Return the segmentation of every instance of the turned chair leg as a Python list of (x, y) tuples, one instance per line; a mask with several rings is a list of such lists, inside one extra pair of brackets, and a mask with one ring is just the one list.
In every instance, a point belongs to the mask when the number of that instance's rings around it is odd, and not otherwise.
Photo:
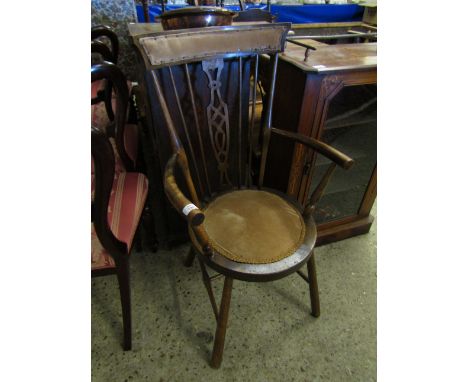
[(125, 259), (119, 268), (117, 274), (119, 286), (121, 301), (123, 321), (124, 341), (124, 350), (130, 350), (132, 346), (132, 337), (131, 312), (130, 284), (129, 269), (129, 263), (128, 259)]
[(225, 277), (224, 285), (222, 294), (222, 298), (218, 316), (216, 333), (214, 343), (213, 351), (210, 366), (216, 369), (220, 367), (222, 360), (228, 319), (231, 296), (232, 289), (233, 279), (228, 277)]
[(191, 245), (189, 253), (186, 255), (186, 259), (184, 261), (184, 266), (187, 267), (191, 267), (196, 256), (195, 251)]
[(314, 252), (312, 254), (308, 262), (307, 261), (308, 280), (311, 304), (312, 312), (313, 317), (320, 317), (320, 307), (319, 294), (317, 278), (316, 273), (316, 267), (315, 263)]

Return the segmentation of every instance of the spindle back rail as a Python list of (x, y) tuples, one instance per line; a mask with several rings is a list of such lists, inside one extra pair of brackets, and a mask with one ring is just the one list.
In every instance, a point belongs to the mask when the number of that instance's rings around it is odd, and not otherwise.
[[(262, 189), (270, 136), (274, 133), (303, 144), (334, 161), (312, 195), (311, 201), (304, 211), (309, 214), (319, 199), (335, 167), (335, 163), (345, 168), (351, 167), (352, 162), (350, 158), (321, 142), (289, 132), (272, 128), (271, 121), (278, 57), (283, 50), (290, 24), (285, 22), (266, 25), (216, 27), (163, 32), (141, 37), (139, 43), (153, 82), (155, 103), (160, 114), (158, 130), (160, 135), (167, 131), (171, 145), (164, 180), (166, 194), (173, 205), (192, 227), (206, 254), (210, 254), (209, 241), (203, 228), (203, 206), (219, 194), (230, 190), (247, 188)], [(252, 143), (252, 139), (258, 95), (257, 89), (259, 62), (263, 55), (269, 55), (269, 70), (268, 93), (263, 104), (260, 156)], [(181, 190), (176, 172), (177, 167), (182, 173), (190, 199)]]

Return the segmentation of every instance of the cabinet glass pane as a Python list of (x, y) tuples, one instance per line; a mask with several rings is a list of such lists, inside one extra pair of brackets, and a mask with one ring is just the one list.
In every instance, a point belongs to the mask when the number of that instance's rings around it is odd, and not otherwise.
[[(315, 216), (317, 222), (321, 223), (353, 215), (357, 213), (371, 177), (377, 158), (376, 142), (377, 132), (377, 85), (345, 86), (330, 102), (327, 118), (322, 135), (321, 140), (335, 147), (355, 160), (354, 166), (349, 170), (337, 168), (322, 198), (317, 205)], [(310, 192), (312, 192), (331, 161), (319, 155), (314, 167)]]

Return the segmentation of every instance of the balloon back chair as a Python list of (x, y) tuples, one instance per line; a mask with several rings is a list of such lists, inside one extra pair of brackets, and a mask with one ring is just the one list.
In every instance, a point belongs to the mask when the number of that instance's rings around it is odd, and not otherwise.
[(91, 277), (117, 274), (121, 299), (124, 333), (124, 350), (131, 350), (131, 313), (129, 267), (129, 258), (135, 235), (146, 200), (148, 189), (148, 181), (144, 175), (136, 172), (130, 173), (125, 172), (119, 173), (115, 171), (114, 152), (108, 137), (99, 129), (91, 126), (91, 140), (92, 156), (94, 164), (94, 175), (92, 179), (92, 212), (91, 241), (92, 245), (91, 262)]
[[(324, 143), (295, 133), (277, 129), (271, 126), (272, 109), (279, 53), (283, 51), (290, 23), (277, 23), (171, 31), (141, 37), (139, 42), (150, 69), (149, 76), (154, 97), (153, 107), (160, 112), (158, 132), (166, 131), (171, 144), (172, 155), (167, 163), (164, 178), (165, 192), (173, 207), (186, 219), (194, 253), (199, 261), (203, 278), (217, 323), (214, 345), (210, 366), (217, 369), (221, 366), (232, 289), (233, 279), (252, 282), (265, 282), (279, 279), (296, 272), (308, 283), (313, 317), (320, 314), (319, 297), (313, 251), (317, 234), (313, 216), (314, 207), (337, 165), (347, 170), (353, 163), (353, 159)], [(303, 145), (332, 161), (305, 209), (285, 194), (264, 187), (263, 181), (271, 133)], [(259, 63), (265, 55), (269, 56), (269, 85), (263, 115), (260, 149), (253, 147), (251, 137), (255, 116)], [(225, 277), (220, 308), (216, 304), (207, 266)], [(299, 269), (307, 264), (308, 275)]]
[(125, 124), (128, 99), (128, 90), (124, 76), (117, 66), (109, 62), (93, 66), (91, 70), (91, 82), (106, 79), (111, 81), (116, 95), (115, 102), (115, 119), (113, 124), (105, 129), (101, 127), (92, 126), (92, 169), (91, 176), (92, 206), (92, 228), (91, 232), (92, 242), (92, 277), (113, 274), (117, 274), (121, 297), (124, 327), (124, 350), (131, 349), (131, 318), (130, 307), (129, 258), (135, 235), (145, 203), (148, 191), (148, 183), (145, 175), (135, 172), (126, 172), (134, 169), (134, 161), (128, 153), (131, 141), (125, 133)]
[[(91, 124), (105, 133), (109, 138), (114, 149), (116, 169), (117, 172), (129, 171), (133, 171), (137, 168), (139, 137), (138, 125), (128, 122), (129, 88), (125, 76), (116, 65), (105, 60), (103, 63), (92, 66), (91, 71), (92, 78), (91, 79), (92, 96), (91, 103), (92, 107), (91, 112)], [(96, 88), (102, 87), (103, 82), (109, 84), (111, 90), (107, 90), (103, 93)], [(100, 107), (103, 103), (107, 103), (108, 99), (112, 106), (110, 107)], [(110, 95), (112, 92), (112, 102), (110, 102)]]
[[(91, 42), (92, 64), (102, 63), (104, 61), (110, 62), (117, 65), (119, 50), (119, 44), (118, 37), (111, 27), (104, 25), (99, 25), (91, 27)], [(110, 81), (103, 80), (92, 83), (92, 92), (94, 100), (93, 104), (99, 104), (95, 107), (93, 107), (93, 113), (97, 113), (99, 112), (110, 121), (114, 121), (114, 114), (112, 104), (112, 85)], [(100, 109), (103, 107), (98, 102), (104, 101), (106, 111), (105, 115)]]
[[(92, 105), (91, 110), (92, 124), (96, 127), (106, 130), (109, 125), (112, 130), (112, 126), (115, 122), (115, 111), (118, 102), (116, 98), (125, 96), (127, 104), (125, 106), (125, 123), (124, 132), (125, 138), (128, 142), (128, 152), (133, 163), (128, 162), (125, 170), (130, 171), (135, 169), (137, 160), (139, 135), (136, 118), (136, 113), (134, 105), (132, 101), (134, 90), (134, 84), (130, 81), (126, 79), (123, 74), (118, 77), (122, 77), (127, 87), (126, 93), (117, 94), (118, 90), (118, 85), (114, 85), (110, 78), (103, 78), (98, 80), (92, 81), (91, 88)], [(103, 25), (98, 25), (91, 28), (91, 41), (92, 65), (107, 63), (111, 63), (117, 66), (119, 51), (119, 42), (117, 34), (109, 26)], [(120, 157), (117, 157), (117, 165), (119, 165)]]

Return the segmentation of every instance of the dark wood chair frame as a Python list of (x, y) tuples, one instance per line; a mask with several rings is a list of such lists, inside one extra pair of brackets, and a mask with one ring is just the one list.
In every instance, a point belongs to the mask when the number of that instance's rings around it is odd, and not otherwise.
[[(96, 97), (91, 100), (92, 105), (102, 102), (104, 103), (109, 120), (112, 122), (114, 121), (114, 115), (112, 107), (112, 84), (110, 81), (106, 81), (105, 85), (103, 90), (99, 90)], [(103, 61), (113, 62), (114, 58), (112, 53), (106, 44), (98, 40), (96, 40), (91, 42), (91, 53), (96, 53), (101, 56)]]
[[(116, 96), (116, 114), (114, 119), (110, 126), (108, 126), (107, 131), (108, 137), (114, 137), (115, 139), (117, 151), (122, 161), (126, 171), (135, 171), (135, 165), (125, 149), (124, 140), (124, 132), (126, 124), (127, 112), (129, 101), (129, 93), (125, 76), (115, 64), (106, 61), (101, 64), (93, 65), (91, 69), (91, 81), (105, 80), (112, 85)], [(99, 96), (90, 102), (92, 102), (92, 104), (103, 100)], [(106, 106), (106, 112), (108, 112), (108, 108)], [(91, 47), (95, 46), (93, 42)], [(111, 91), (105, 93), (112, 93)]]
[[(104, 25), (99, 25), (91, 28), (91, 53), (95, 53), (100, 54), (103, 60), (113, 63), (117, 65), (119, 49), (119, 44), (118, 37), (111, 27)], [(112, 83), (108, 80), (107, 80), (103, 91), (98, 92), (98, 96), (93, 100), (92, 104), (102, 101), (104, 101), (107, 113), (110, 121), (114, 121), (114, 114), (112, 108)], [(98, 39), (102, 37), (106, 37), (110, 41), (111, 49), (103, 42)]]
[(129, 254), (131, 250), (125, 243), (121, 242), (115, 237), (110, 229), (107, 218), (108, 205), (115, 172), (115, 156), (111, 145), (108, 139), (110, 135), (115, 137), (117, 150), (124, 165), (128, 171), (133, 170), (133, 163), (125, 150), (123, 133), (125, 125), (126, 113), (128, 102), (128, 90), (125, 77), (116, 65), (108, 62), (102, 64), (94, 65), (91, 69), (91, 82), (107, 78), (112, 83), (116, 94), (116, 112), (113, 132), (106, 136), (102, 131), (92, 126), (91, 130), (92, 156), (94, 161), (95, 195), (91, 205), (92, 213), (92, 219), (98, 239), (103, 247), (114, 259), (116, 267), (92, 271), (90, 276), (95, 277), (116, 274), (118, 279), (122, 309), (124, 333), (124, 350), (131, 350), (131, 310), (129, 264)]
[(91, 41), (95, 41), (97, 39), (101, 37), (105, 37), (109, 39), (111, 44), (111, 50), (112, 58), (106, 61), (114, 62), (112, 63), (117, 64), (119, 52), (119, 44), (118, 37), (111, 27), (104, 25), (98, 25), (91, 28)]
[(92, 219), (98, 239), (105, 250), (111, 255), (115, 262), (116, 268), (109, 268), (92, 270), (91, 276), (96, 277), (116, 274), (118, 279), (120, 294), (123, 320), (124, 342), (123, 346), (124, 350), (130, 350), (132, 345), (131, 325), (131, 301), (129, 263), (129, 255), (131, 248), (127, 250), (127, 245), (116, 238), (109, 227), (107, 215), (109, 200), (114, 178), (114, 155), (112, 147), (104, 133), (95, 127), (91, 127), (91, 140), (92, 156), (94, 160), (95, 182), (95, 191), (94, 200), (92, 203)]
[[(312, 315), (317, 318), (320, 314), (320, 308), (318, 287), (313, 249), (316, 241), (317, 233), (312, 213), (337, 165), (345, 169), (350, 168), (353, 163), (352, 159), (330, 146), (317, 140), (294, 133), (277, 129), (271, 126), (272, 109), (279, 52), (284, 51), (284, 41), (290, 24), (281, 24), (284, 28), (282, 40), (277, 46), (257, 47), (244, 51), (234, 50), (228, 51), (222, 44), (212, 51), (225, 53), (208, 56), (206, 52), (196, 57), (186, 57), (171, 59), (170, 63), (160, 63), (153, 66), (152, 74), (155, 93), (168, 131), (173, 153), (166, 166), (164, 177), (164, 186), (167, 197), (174, 207), (188, 223), (192, 241), (192, 249), (185, 264), (190, 265), (196, 255), (201, 268), (203, 281), (207, 290), (217, 324), (213, 351), (210, 366), (217, 369), (221, 366), (233, 281), (235, 279), (246, 281), (262, 282), (276, 280), (296, 272), (308, 283)], [(166, 98), (168, 89), (162, 87), (160, 68), (168, 67), (173, 85), (172, 69), (179, 65), (185, 69), (187, 85), (194, 110), (195, 126), (190, 126), (195, 130), (200, 131), (188, 64), (208, 59), (239, 60), (238, 84), (242, 84), (242, 60), (252, 60), (253, 84), (257, 84), (259, 59), (262, 54), (268, 54), (270, 58), (270, 78), (264, 113), (262, 136), (262, 145), (257, 185), (249, 176), (242, 176), (242, 167), (246, 175), (252, 173), (252, 156), (255, 155), (250, 141), (248, 156), (248, 171), (246, 163), (241, 163), (241, 138), (242, 134), (238, 133), (239, 141), (238, 185), (232, 189), (247, 189), (262, 190), (270, 137), (272, 133), (306, 147), (328, 158), (331, 162), (327, 171), (312, 194), (308, 204), (304, 209), (285, 195), (274, 191), (301, 211), (306, 225), (306, 235), (303, 243), (293, 255), (272, 264), (247, 264), (234, 262), (217, 253), (210, 244), (210, 239), (202, 224), (205, 218), (202, 208), (203, 204), (220, 195), (210, 191), (208, 179), (205, 188), (197, 187), (201, 190), (208, 190), (208, 195), (199, 196), (191, 175), (188, 157), (177, 132)], [(225, 277), (220, 308), (216, 303), (211, 285), (211, 280), (219, 275), (209, 277), (206, 265)], [(176, 180), (176, 170), (180, 170), (191, 198), (185, 196)], [(253, 86), (252, 121), (248, 121), (251, 129), (255, 118), (256, 86)], [(202, 149), (201, 166), (208, 178), (204, 154)], [(301, 267), (307, 263), (307, 275), (300, 271)], [(236, 33), (236, 27), (220, 28), (222, 31), (231, 30)], [(180, 101), (174, 84), (173, 91), (180, 106)], [(200, 180), (196, 163), (191, 163), (197, 171), (197, 180)], [(273, 28), (281, 27), (280, 24), (269, 24)], [(185, 126), (182, 109), (178, 107)], [(239, 100), (242, 93), (241, 85), (239, 85)], [(188, 152), (194, 158), (192, 146)], [(238, 111), (241, 116), (241, 106), (239, 101)], [(239, 123), (239, 131), (244, 127)], [(188, 213), (186, 206), (191, 206)]]

